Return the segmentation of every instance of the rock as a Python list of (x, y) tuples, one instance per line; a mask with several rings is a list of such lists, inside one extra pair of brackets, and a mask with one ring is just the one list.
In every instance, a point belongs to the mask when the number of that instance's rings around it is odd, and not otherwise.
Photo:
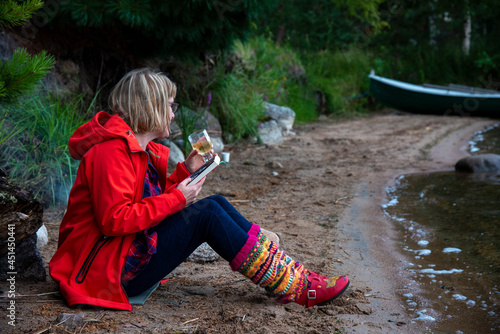
[(258, 134), (263, 144), (272, 145), (278, 145), (283, 143), (283, 137), (281, 128), (275, 120), (271, 120), (260, 124), (258, 127)]
[(213, 262), (219, 260), (220, 256), (206, 243), (204, 243), (198, 247), (188, 258), (188, 260), (193, 262), (202, 263)]
[(274, 169), (283, 169), (284, 167), (281, 163), (273, 161), (271, 162), (266, 163), (266, 167), (268, 167)]
[[(7, 254), (7, 248), (9, 232), (12, 233), (16, 243), (20, 242), (24, 239), (34, 234), (42, 226), (43, 210), (41, 203), (33, 199), (33, 195), (29, 192), (12, 185), (5, 176), (0, 176), (0, 256)], [(8, 227), (11, 227), (10, 232)]]
[(10, 34), (5, 31), (1, 31), (3, 32), (0, 32), (0, 60), (5, 61), (9, 60), (12, 56), (13, 52), (20, 46), (14, 41)]
[(369, 315), (369, 314), (373, 313), (373, 309), (367, 305), (362, 303), (358, 303), (357, 305), (356, 303), (356, 308), (363, 314)]
[(37, 237), (37, 248), (39, 249), (47, 245), (48, 243), (48, 233), (47, 229), (45, 225), (42, 225), (38, 230), (36, 233)]
[(500, 171), (500, 155), (496, 154), (480, 154), (482, 155), (471, 156), (461, 159), (456, 163), (455, 168), (455, 172), (472, 173), (484, 173), (495, 172)]
[(89, 81), (84, 69), (73, 60), (63, 59), (58, 59), (54, 67), (50, 71), (42, 80), (43, 86), (51, 91), (64, 96), (68, 96), (73, 92), (78, 92), (86, 96), (92, 96), (95, 94), (89, 83)]
[(7, 275), (8, 272), (15, 272), (16, 281), (46, 281), (46, 276), (45, 265), (36, 246), (37, 240), (36, 234), (35, 233), (30, 236), (23, 239), (20, 243), (16, 244), (15, 251), (15, 261), (12, 269), (8, 259), (8, 253), (0, 258), (0, 281), (4, 281), (12, 275)]
[(214, 152), (218, 153), (222, 153), (223, 149), (224, 151), (224, 146), (223, 141), (221, 137), (211, 137), (213, 136), (209, 134), (209, 135), (211, 138), (213, 144), (213, 148)]
[(57, 324), (59, 324), (64, 326), (70, 329), (76, 329), (76, 328), (84, 325), (84, 314), (82, 313), (73, 314), (71, 313), (63, 313), (58, 315), (57, 320)]
[(280, 106), (266, 102), (264, 102), (266, 114), (278, 123), (278, 124), (282, 130), (282, 134), (285, 135), (289, 134), (292, 129), (294, 123), (295, 117), (295, 112), (291, 109), (287, 107)]
[[(11, 184), (5, 174), (1, 171), (0, 176), (0, 280), (4, 280), (13, 274), (6, 275), (9, 272), (15, 272), (15, 278), (20, 281), (25, 280), (39, 280), (44, 281), (46, 278), (45, 266), (36, 245), (37, 243), (37, 237), (36, 233), (42, 225), (43, 213), (43, 208), (40, 202), (33, 199), (33, 195), (29, 192)], [(9, 261), (9, 256), (15, 256), (15, 261)]]
[(179, 162), (184, 162), (185, 158), (184, 154), (180, 148), (170, 140), (168, 139), (159, 139), (155, 141), (165, 146), (169, 147), (170, 150), (169, 155), (169, 163), (175, 165)]

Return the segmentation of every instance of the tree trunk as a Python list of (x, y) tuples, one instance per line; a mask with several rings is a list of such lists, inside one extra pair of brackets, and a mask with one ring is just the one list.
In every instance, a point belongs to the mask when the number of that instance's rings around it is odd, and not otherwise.
[(472, 27), (471, 20), (471, 14), (469, 9), (467, 7), (466, 12), (464, 26), (464, 34), (463, 47), (463, 51), (465, 55), (469, 55), (470, 51), (471, 37), (471, 25)]
[(0, 280), (4, 280), (14, 274), (18, 280), (44, 280), (46, 276), (44, 263), (36, 247), (36, 233), (43, 223), (43, 207), (39, 202), (33, 199), (32, 194), (13, 185), (9, 182), (4, 171), (0, 170)]

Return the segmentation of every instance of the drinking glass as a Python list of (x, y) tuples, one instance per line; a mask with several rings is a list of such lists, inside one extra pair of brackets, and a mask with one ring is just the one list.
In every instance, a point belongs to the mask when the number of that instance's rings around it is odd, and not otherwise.
[(206, 162), (212, 158), (212, 154), (211, 152), (213, 145), (211, 140), (205, 128), (203, 131), (193, 133), (189, 135), (188, 139), (193, 148), (197, 150), (199, 154), (203, 157), (204, 161)]

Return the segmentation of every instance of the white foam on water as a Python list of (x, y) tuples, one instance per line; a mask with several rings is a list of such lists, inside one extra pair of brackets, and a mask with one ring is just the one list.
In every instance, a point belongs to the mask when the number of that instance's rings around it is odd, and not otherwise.
[(399, 203), (397, 197), (395, 197), (386, 204), (383, 204), (382, 207), (385, 208), (389, 207), (394, 206)]
[(467, 297), (464, 296), (459, 294), (453, 294), (452, 297), (458, 300), (467, 300)]
[(413, 297), (413, 294), (411, 293), (407, 293), (402, 295), (406, 297), (409, 298)]
[(429, 243), (429, 241), (425, 240), (420, 240), (419, 242), (418, 240), (418, 245), (421, 246), (427, 246)]
[(435, 318), (425, 314), (423, 313), (426, 313), (426, 310), (424, 309), (425, 310), (417, 311), (418, 317), (411, 320), (417, 320), (432, 321), (436, 321), (436, 319)]
[(418, 255), (422, 256), (426, 256), (431, 254), (431, 250), (427, 249), (423, 249), (421, 250), (417, 250), (418, 254)]
[(476, 302), (475, 304), (475, 301), (471, 300), (469, 300), (465, 303), (470, 307), (475, 306)]
[(460, 273), (464, 271), (461, 269), (442, 270), (437, 270), (428, 268), (429, 269), (424, 269), (420, 270), (421, 273), (436, 274), (445, 274)]
[(448, 247), (443, 249), (443, 253), (458, 253), (462, 251), (461, 249), (452, 247)]
[(411, 307), (416, 307), (417, 305), (417, 303), (413, 301), (407, 301), (408, 306)]

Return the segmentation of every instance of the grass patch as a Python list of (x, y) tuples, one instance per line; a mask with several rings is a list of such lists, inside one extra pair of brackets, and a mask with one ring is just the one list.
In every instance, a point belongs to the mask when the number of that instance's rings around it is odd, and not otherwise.
[[(83, 95), (63, 95), (51, 94), (45, 95), (38, 93), (22, 99), (19, 104), (11, 109), (8, 114), (6, 120), (11, 126), (20, 130), (16, 135), (0, 144), (0, 165), (7, 170), (12, 182), (34, 192), (34, 197), (48, 206), (66, 203), (68, 198), (71, 187), (75, 179), (79, 162), (70, 157), (68, 149), (68, 141), (73, 132), (92, 115), (92, 109), (95, 103), (95, 96), (89, 108), (85, 108), (86, 102)], [(1, 137), (5, 136), (3, 127)]]

